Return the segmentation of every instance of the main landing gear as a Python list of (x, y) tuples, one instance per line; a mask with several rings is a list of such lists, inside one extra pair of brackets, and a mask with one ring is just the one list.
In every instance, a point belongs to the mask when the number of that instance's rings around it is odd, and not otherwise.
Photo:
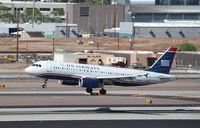
[(44, 85), (43, 83), (42, 88), (47, 88), (47, 83), (48, 79), (46, 78), (44, 78)]
[(98, 92), (102, 95), (105, 95), (106, 94), (106, 90), (103, 88)]
[(86, 88), (86, 92), (92, 94), (93, 93), (93, 89), (91, 88)]
[[(93, 94), (93, 89), (91, 88), (86, 88), (86, 92), (92, 95), (96, 94), (94, 92)], [(105, 95), (106, 93), (106, 91), (103, 87), (99, 92), (100, 95)]]

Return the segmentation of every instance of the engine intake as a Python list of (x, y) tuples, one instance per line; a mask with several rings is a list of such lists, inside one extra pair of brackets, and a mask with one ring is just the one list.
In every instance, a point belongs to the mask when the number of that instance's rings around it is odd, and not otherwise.
[(100, 88), (101, 87), (100, 82), (99, 80), (90, 78), (82, 78), (80, 79), (79, 80), (79, 86), (87, 88)]

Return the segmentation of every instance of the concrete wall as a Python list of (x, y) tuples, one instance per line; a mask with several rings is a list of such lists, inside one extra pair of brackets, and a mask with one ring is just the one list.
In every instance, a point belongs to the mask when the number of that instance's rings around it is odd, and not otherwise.
[(75, 54), (70, 52), (68, 53), (63, 52), (65, 51), (60, 50), (56, 50), (54, 53), (54, 61), (61, 62), (73, 62), (71, 63), (75, 62), (76, 58), (76, 55), (73, 55)]
[(0, 34), (9, 34), (9, 29), (7, 27), (1, 26), (0, 27)]
[[(78, 24), (78, 29), (80, 32), (87, 33), (95, 32), (96, 33), (101, 32), (99, 33), (103, 32), (104, 28), (110, 28), (119, 26), (120, 22), (123, 22), (124, 20), (124, 6), (122, 5), (93, 5), (75, 4), (71, 4), (73, 5), (68, 4), (66, 8), (66, 13), (68, 17), (68, 23), (71, 23)], [(87, 16), (81, 16), (80, 14), (80, 10), (82, 7), (89, 8), (89, 11)], [(115, 17), (114, 19), (114, 15), (115, 13)], [(113, 20), (116, 19), (115, 21)], [(115, 26), (114, 24), (115, 22)]]
[(200, 53), (196, 52), (178, 52), (176, 56), (176, 67), (179, 68), (187, 68), (200, 69)]
[(64, 62), (64, 55), (60, 53), (54, 53), (54, 61), (59, 62)]

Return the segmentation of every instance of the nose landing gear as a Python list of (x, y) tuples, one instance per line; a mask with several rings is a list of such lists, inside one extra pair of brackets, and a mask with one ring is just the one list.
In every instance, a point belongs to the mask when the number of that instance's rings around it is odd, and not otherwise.
[(43, 83), (42, 88), (47, 88), (47, 83), (48, 79), (46, 77), (44, 80), (44, 85)]

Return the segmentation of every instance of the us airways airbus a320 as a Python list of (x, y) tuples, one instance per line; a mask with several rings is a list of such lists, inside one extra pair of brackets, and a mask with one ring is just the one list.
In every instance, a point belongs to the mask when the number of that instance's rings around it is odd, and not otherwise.
[(44, 83), (41, 87), (46, 88), (48, 79), (55, 79), (59, 80), (59, 83), (67, 85), (78, 85), (82, 87), (86, 88), (86, 92), (92, 94), (93, 90), (93, 88), (101, 88), (99, 92), (101, 94), (106, 94), (106, 90), (104, 88), (104, 82), (107, 81), (111, 82), (111, 84), (118, 86), (132, 86), (143, 85), (154, 84), (172, 81), (176, 79), (175, 76), (169, 74), (174, 57), (176, 53), (177, 48), (169, 47), (164, 53), (148, 70), (140, 70), (124, 68), (108, 67), (104, 66), (84, 64), (59, 62), (51, 61), (41, 61), (35, 62), (32, 66), (26, 67), (25, 72), (33, 76), (39, 77), (44, 79)]

